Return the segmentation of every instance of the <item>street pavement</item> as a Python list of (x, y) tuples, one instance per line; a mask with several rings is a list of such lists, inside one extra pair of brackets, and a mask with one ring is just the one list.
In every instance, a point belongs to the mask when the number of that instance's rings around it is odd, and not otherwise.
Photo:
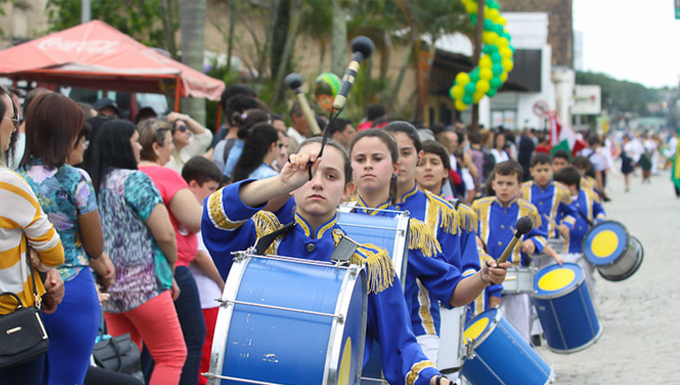
[(537, 348), (554, 367), (556, 372), (555, 384), (566, 385), (676, 384), (680, 384), (680, 368), (676, 359), (680, 358), (680, 293), (680, 200), (676, 198), (668, 173), (652, 177), (651, 184), (642, 185), (638, 175), (631, 184), (631, 192), (624, 192), (622, 179), (616, 175), (612, 177), (608, 191), (613, 201), (605, 204), (607, 216), (624, 224), (630, 234), (638, 238), (644, 247), (645, 252), (643, 264), (635, 275), (621, 282), (608, 282), (596, 274), (595, 298), (604, 332), (597, 343), (583, 351), (569, 355), (552, 354), (544, 345)]

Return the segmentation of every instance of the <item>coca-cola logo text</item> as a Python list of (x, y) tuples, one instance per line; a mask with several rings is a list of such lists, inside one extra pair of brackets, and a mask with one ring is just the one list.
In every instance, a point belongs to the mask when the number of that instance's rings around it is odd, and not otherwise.
[(39, 49), (47, 51), (52, 50), (57, 50), (65, 52), (71, 52), (75, 53), (84, 52), (95, 54), (112, 54), (116, 52), (115, 48), (119, 43), (115, 41), (101, 40), (82, 41), (64, 40), (60, 37), (54, 37), (45, 40), (39, 44)]

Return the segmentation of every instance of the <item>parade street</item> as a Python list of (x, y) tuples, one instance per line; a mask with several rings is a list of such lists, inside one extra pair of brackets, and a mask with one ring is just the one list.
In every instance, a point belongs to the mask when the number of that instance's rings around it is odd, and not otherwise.
[(680, 279), (676, 276), (680, 266), (678, 251), (680, 244), (680, 235), (677, 230), (677, 220), (680, 209), (680, 201), (676, 198), (667, 172), (652, 178), (651, 185), (641, 185), (639, 175), (632, 180), (630, 192), (624, 193), (622, 178), (616, 175), (610, 178), (609, 190), (613, 201), (605, 204), (608, 218), (622, 222), (630, 234), (638, 238), (644, 246), (645, 254), (642, 266), (634, 276), (622, 282), (609, 282), (597, 276), (596, 292), (597, 304), (603, 328), (603, 335), (595, 345), (583, 351), (570, 355), (553, 354), (544, 345), (538, 349), (556, 369), (556, 384), (600, 384), (680, 384), (680, 372), (677, 368), (677, 348), (680, 344), (680, 336), (677, 332), (680, 309), (677, 305), (680, 291)]

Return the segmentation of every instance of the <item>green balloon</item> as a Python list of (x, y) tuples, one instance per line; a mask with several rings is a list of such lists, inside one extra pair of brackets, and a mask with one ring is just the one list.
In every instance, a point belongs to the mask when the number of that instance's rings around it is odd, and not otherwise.
[(515, 50), (515, 48), (511, 45), (507, 46), (510, 48), (514, 56)]
[(483, 53), (487, 54), (491, 54), (493, 52), (492, 49), (492, 48), (496, 46), (490, 45), (484, 45), (484, 47), (482, 49)]
[(503, 35), (502, 36), (506, 38), (508, 41), (509, 43), (512, 40), (511, 35), (508, 33), (503, 33)]
[(499, 3), (496, 1), (492, 0), (490, 3), (489, 8), (499, 10)]
[(487, 96), (492, 97), (496, 95), (497, 91), (496, 89), (492, 88), (486, 93)]
[[(466, 84), (465, 89), (465, 94), (470, 96), (475, 93), (476, 87), (475, 82), (471, 81), (470, 83)], [(468, 104), (472, 104), (470, 103), (465, 103)]]
[(484, 30), (487, 31), (492, 31), (494, 26), (494, 24), (491, 20), (487, 19), (485, 19), (484, 22)]
[(497, 52), (495, 52), (490, 55), (490, 56), (493, 63), (500, 63), (502, 60), (503, 59), (501, 54)]
[(479, 73), (480, 71), (478, 67), (477, 67), (469, 74), (471, 82), (472, 82), (476, 83), (479, 79)]
[(501, 87), (502, 86), (502, 82), (500, 78), (498, 76), (494, 76), (490, 81), (491, 90), (492, 89), (497, 89)]
[(504, 28), (503, 26), (499, 24), (495, 24), (494, 26), (494, 30), (499, 36), (503, 36), (504, 32)]
[(465, 95), (462, 99), (463, 103), (464, 103), (468, 105), (472, 105), (474, 101), (474, 100), (472, 95)]
[(488, 45), (490, 53), (489, 51), (488, 53), (490, 54), (496, 52), (498, 52), (498, 47), (495, 45)]
[(492, 67), (492, 73), (496, 76), (498, 76), (503, 73), (504, 70), (502, 65), (500, 64), (494, 64)]
[(476, 22), (477, 14), (475, 13), (473, 13), (468, 15), (472, 23), (476, 26)]

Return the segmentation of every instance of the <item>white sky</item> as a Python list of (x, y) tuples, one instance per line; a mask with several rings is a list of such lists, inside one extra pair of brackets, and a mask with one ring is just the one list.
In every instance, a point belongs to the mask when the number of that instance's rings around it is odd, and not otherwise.
[(573, 0), (573, 30), (583, 32), (583, 69), (587, 71), (601, 72), (617, 79), (641, 83), (648, 87), (677, 86), (680, 78), (680, 20), (675, 20), (674, 9), (674, 0)]

